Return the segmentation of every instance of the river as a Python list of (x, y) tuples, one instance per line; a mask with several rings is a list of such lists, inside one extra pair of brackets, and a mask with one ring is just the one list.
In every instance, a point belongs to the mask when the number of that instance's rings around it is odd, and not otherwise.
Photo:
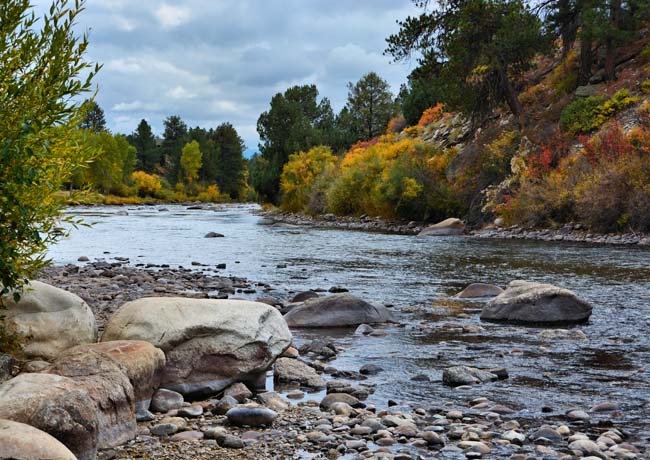
[[(372, 401), (384, 406), (387, 399), (433, 405), (483, 396), (516, 409), (519, 417), (545, 417), (552, 420), (572, 408), (586, 409), (601, 401), (618, 401), (622, 412), (613, 418), (641, 437), (650, 438), (650, 421), (647, 417), (650, 401), (650, 248), (482, 239), (469, 237), (419, 238), (410, 236), (270, 225), (254, 213), (256, 206), (232, 205), (215, 210), (190, 210), (182, 206), (109, 207), (75, 208), (68, 211), (94, 225), (78, 228), (48, 251), (55, 264), (75, 263), (79, 256), (109, 260), (114, 257), (128, 257), (133, 264), (166, 264), (191, 268), (191, 261), (213, 266), (224, 262), (227, 268), (220, 273), (272, 284), (280, 295), (308, 289), (342, 286), (364, 299), (391, 304), (403, 325), (387, 327), (387, 337), (359, 337), (348, 331), (294, 331), (297, 344), (326, 333), (345, 349), (332, 364), (338, 369), (357, 370), (362, 364), (377, 363), (386, 370), (368, 381), (377, 386)], [(459, 301), (450, 297), (471, 282), (487, 282), (503, 286), (516, 278), (550, 283), (570, 289), (594, 305), (592, 318), (579, 328), (589, 337), (587, 341), (556, 340), (551, 342), (538, 339), (539, 328), (486, 323), (479, 320), (481, 302)], [(510, 379), (460, 390), (441, 385), (442, 369), (458, 364), (482, 367), (506, 367)], [(461, 333), (447, 323), (482, 326), (483, 332)], [(225, 238), (203, 238), (210, 231), (222, 233)], [(425, 374), (431, 381), (412, 381), (413, 375)]]

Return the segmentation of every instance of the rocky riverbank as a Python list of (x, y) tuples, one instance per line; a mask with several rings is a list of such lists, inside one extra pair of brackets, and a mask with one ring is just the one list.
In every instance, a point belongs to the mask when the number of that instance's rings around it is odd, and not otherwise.
[[(501, 227), (490, 225), (480, 229), (470, 229), (466, 231), (466, 235), (482, 238), (505, 239), (516, 239), (558, 242), (569, 242), (618, 245), (635, 245), (646, 246), (650, 245), (650, 235), (633, 233), (601, 234), (588, 231), (579, 225), (566, 225), (557, 229), (527, 229), (519, 226)], [(408, 222), (390, 221), (377, 217), (363, 216), (359, 217), (349, 216), (336, 216), (332, 214), (327, 214), (320, 216), (311, 216), (300, 214), (275, 211), (267, 211), (259, 213), (266, 219), (266, 223), (270, 225), (278, 223), (309, 227), (386, 233), (410, 235), (417, 235), (429, 225), (413, 221)]]
[(556, 242), (569, 242), (599, 244), (620, 245), (629, 245), (650, 246), (650, 235), (644, 234), (629, 233), (611, 234), (600, 234), (591, 232), (584, 229), (579, 225), (572, 226), (568, 225), (558, 229), (527, 229), (516, 226), (502, 228), (493, 226), (488, 228), (472, 231), (471, 230), (470, 235), (482, 238), (513, 239), (534, 240)]
[[(105, 459), (286, 459), (354, 459), (509, 458), (520, 460), (533, 458), (556, 459), (641, 459), (650, 456), (648, 440), (633, 436), (633, 427), (622, 426), (618, 420), (621, 409), (616, 402), (605, 402), (589, 407), (575, 407), (561, 414), (550, 410), (547, 417), (529, 417), (525, 408), (514, 408), (492, 399), (487, 391), (484, 395), (416, 403), (388, 401), (378, 406), (368, 402), (374, 390), (366, 376), (383, 371), (379, 365), (364, 366), (357, 372), (337, 370), (331, 363), (343, 350), (335, 343), (323, 338), (286, 351), (275, 373), (275, 390), (256, 394), (236, 386), (205, 400), (196, 401), (177, 395), (173, 405), (152, 405), (151, 415), (139, 418), (135, 438), (119, 446), (99, 451), (98, 458)], [(195, 298), (243, 297), (271, 304), (282, 311), (291, 309), (294, 292), (240, 278), (220, 276), (218, 268), (196, 265), (191, 269), (162, 266), (134, 267), (126, 260), (89, 262), (49, 268), (43, 273), (42, 280), (77, 294), (87, 301), (96, 316), (99, 330), (104, 330), (108, 320), (124, 302), (148, 296), (179, 296)], [(463, 379), (476, 382), (507, 377), (501, 369), (475, 370), (464, 368), (449, 372), (446, 381), (455, 385), (459, 396), (464, 391)], [(237, 419), (225, 413), (234, 407), (255, 411), (261, 406), (273, 412), (257, 426), (241, 426)], [(356, 332), (367, 340), (387, 334), (384, 328), (364, 325)]]

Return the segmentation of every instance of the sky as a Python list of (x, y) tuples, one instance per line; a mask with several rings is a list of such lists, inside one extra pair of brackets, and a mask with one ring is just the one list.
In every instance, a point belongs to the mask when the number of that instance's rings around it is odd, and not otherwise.
[[(164, 118), (178, 114), (189, 126), (214, 127), (223, 122), (231, 122), (244, 140), (249, 153), (257, 149), (259, 140), (255, 126), (259, 115), (268, 108), (273, 95), (297, 84), (317, 84), (321, 97), (328, 96), (336, 113), (344, 106), (347, 96), (347, 83), (356, 81), (369, 71), (374, 71), (388, 81), (393, 92), (397, 92), (415, 63), (391, 63), (389, 57), (383, 55), (386, 37), (399, 30), (396, 20), (418, 13), (411, 0), (88, 0), (77, 24), (79, 32), (88, 32), (90, 44), (86, 58), (104, 65), (95, 80), (98, 90), (96, 101), (104, 109), (109, 129), (115, 133), (131, 134), (143, 117), (148, 121), (156, 134), (162, 134)], [(50, 0), (38, 0), (37, 5), (41, 10), (50, 4)]]

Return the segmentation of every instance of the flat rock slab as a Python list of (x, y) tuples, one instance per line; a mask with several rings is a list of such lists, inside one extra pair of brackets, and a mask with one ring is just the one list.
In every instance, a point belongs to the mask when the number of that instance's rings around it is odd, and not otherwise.
[(505, 291), (490, 301), (482, 310), (481, 319), (486, 320), (538, 324), (564, 324), (586, 322), (592, 313), (592, 306), (585, 301), (578, 298), (575, 293), (569, 290), (557, 287), (552, 285), (518, 280), (510, 283)]
[(418, 237), (431, 236), (447, 236), (462, 235), (465, 230), (465, 224), (460, 219), (454, 218), (448, 218), (438, 223), (425, 228), (417, 235)]
[(473, 283), (464, 288), (460, 293), (456, 294), (456, 297), (461, 298), (476, 298), (493, 297), (497, 296), (503, 292), (503, 289), (497, 286), (489, 284), (483, 283)]
[(77, 460), (74, 454), (64, 445), (55, 438), (48, 434), (38, 429), (26, 424), (7, 420), (0, 419), (0, 459), (41, 460), (45, 459), (50, 460)]
[(294, 308), (284, 316), (289, 327), (317, 328), (336, 327), (354, 327), (366, 323), (381, 323), (393, 321), (393, 314), (384, 306), (372, 304), (350, 294), (344, 293), (317, 298), (309, 299), (299, 306)]
[(143, 340), (151, 343), (165, 352), (166, 360), (161, 386), (193, 398), (203, 397), (218, 393), (233, 383), (253, 381), (272, 364), (275, 359), (290, 346), (292, 337), (285, 321), (276, 309), (266, 304), (247, 301), (160, 297), (151, 297), (129, 302), (120, 307), (107, 326), (101, 341), (124, 340)]

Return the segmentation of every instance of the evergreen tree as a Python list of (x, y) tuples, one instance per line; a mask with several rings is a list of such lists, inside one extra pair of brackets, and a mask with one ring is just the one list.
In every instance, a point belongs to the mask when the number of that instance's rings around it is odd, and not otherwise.
[(258, 120), (257, 129), (262, 142), (259, 146), (263, 163), (259, 157), (254, 163), (255, 167), (264, 164), (265, 170), (251, 168), (251, 178), (257, 191), (265, 198), (272, 201), (276, 201), (278, 196), (280, 173), (290, 154), (319, 145), (327, 141), (326, 134), (323, 129), (323, 123), (331, 109), (329, 102), (325, 99), (318, 103), (318, 91), (315, 85), (292, 86), (283, 93), (278, 93), (272, 98), (269, 110), (261, 114)]
[(80, 125), (80, 128), (90, 130), (97, 133), (107, 130), (105, 116), (103, 109), (93, 100), (88, 99), (83, 103), (82, 108), (84, 112), (84, 118)]
[(135, 147), (137, 160), (136, 167), (148, 173), (154, 172), (159, 165), (161, 160), (161, 151), (156, 145), (155, 137), (152, 132), (152, 128), (145, 119), (142, 119), (133, 133), (127, 137), (129, 143)]
[(210, 137), (215, 146), (218, 153), (217, 172), (217, 182), (221, 191), (227, 194), (233, 199), (238, 198), (244, 186), (245, 174), (245, 162), (243, 157), (244, 143), (233, 126), (229, 123), (223, 123), (214, 130), (210, 132)]
[(352, 123), (350, 131), (354, 133), (357, 140), (368, 140), (385, 132), (388, 121), (396, 114), (396, 105), (387, 82), (374, 72), (369, 72), (360, 79), (356, 84), (348, 83), (348, 99), (346, 104)]
[(546, 49), (548, 43), (543, 34), (540, 21), (521, 0), (449, 0), (440, 3), (438, 9), (427, 9), (429, 1), (415, 1), (424, 11), (420, 16), (408, 18), (400, 23), (400, 32), (387, 38), (388, 47), (386, 52), (398, 60), (406, 59), (414, 52), (419, 52), (422, 57), (419, 62), (421, 67), (438, 68), (443, 88), (449, 89), (444, 101), (450, 107), (459, 109), (475, 117), (487, 113), (497, 106), (505, 103), (522, 125), (525, 121), (522, 106), (518, 99), (518, 82), (530, 65), (535, 54)]
[(163, 154), (163, 165), (167, 171), (170, 182), (175, 183), (182, 180), (180, 160), (183, 146), (187, 143), (188, 131), (187, 126), (178, 115), (172, 115), (164, 120), (164, 128), (162, 148)]

